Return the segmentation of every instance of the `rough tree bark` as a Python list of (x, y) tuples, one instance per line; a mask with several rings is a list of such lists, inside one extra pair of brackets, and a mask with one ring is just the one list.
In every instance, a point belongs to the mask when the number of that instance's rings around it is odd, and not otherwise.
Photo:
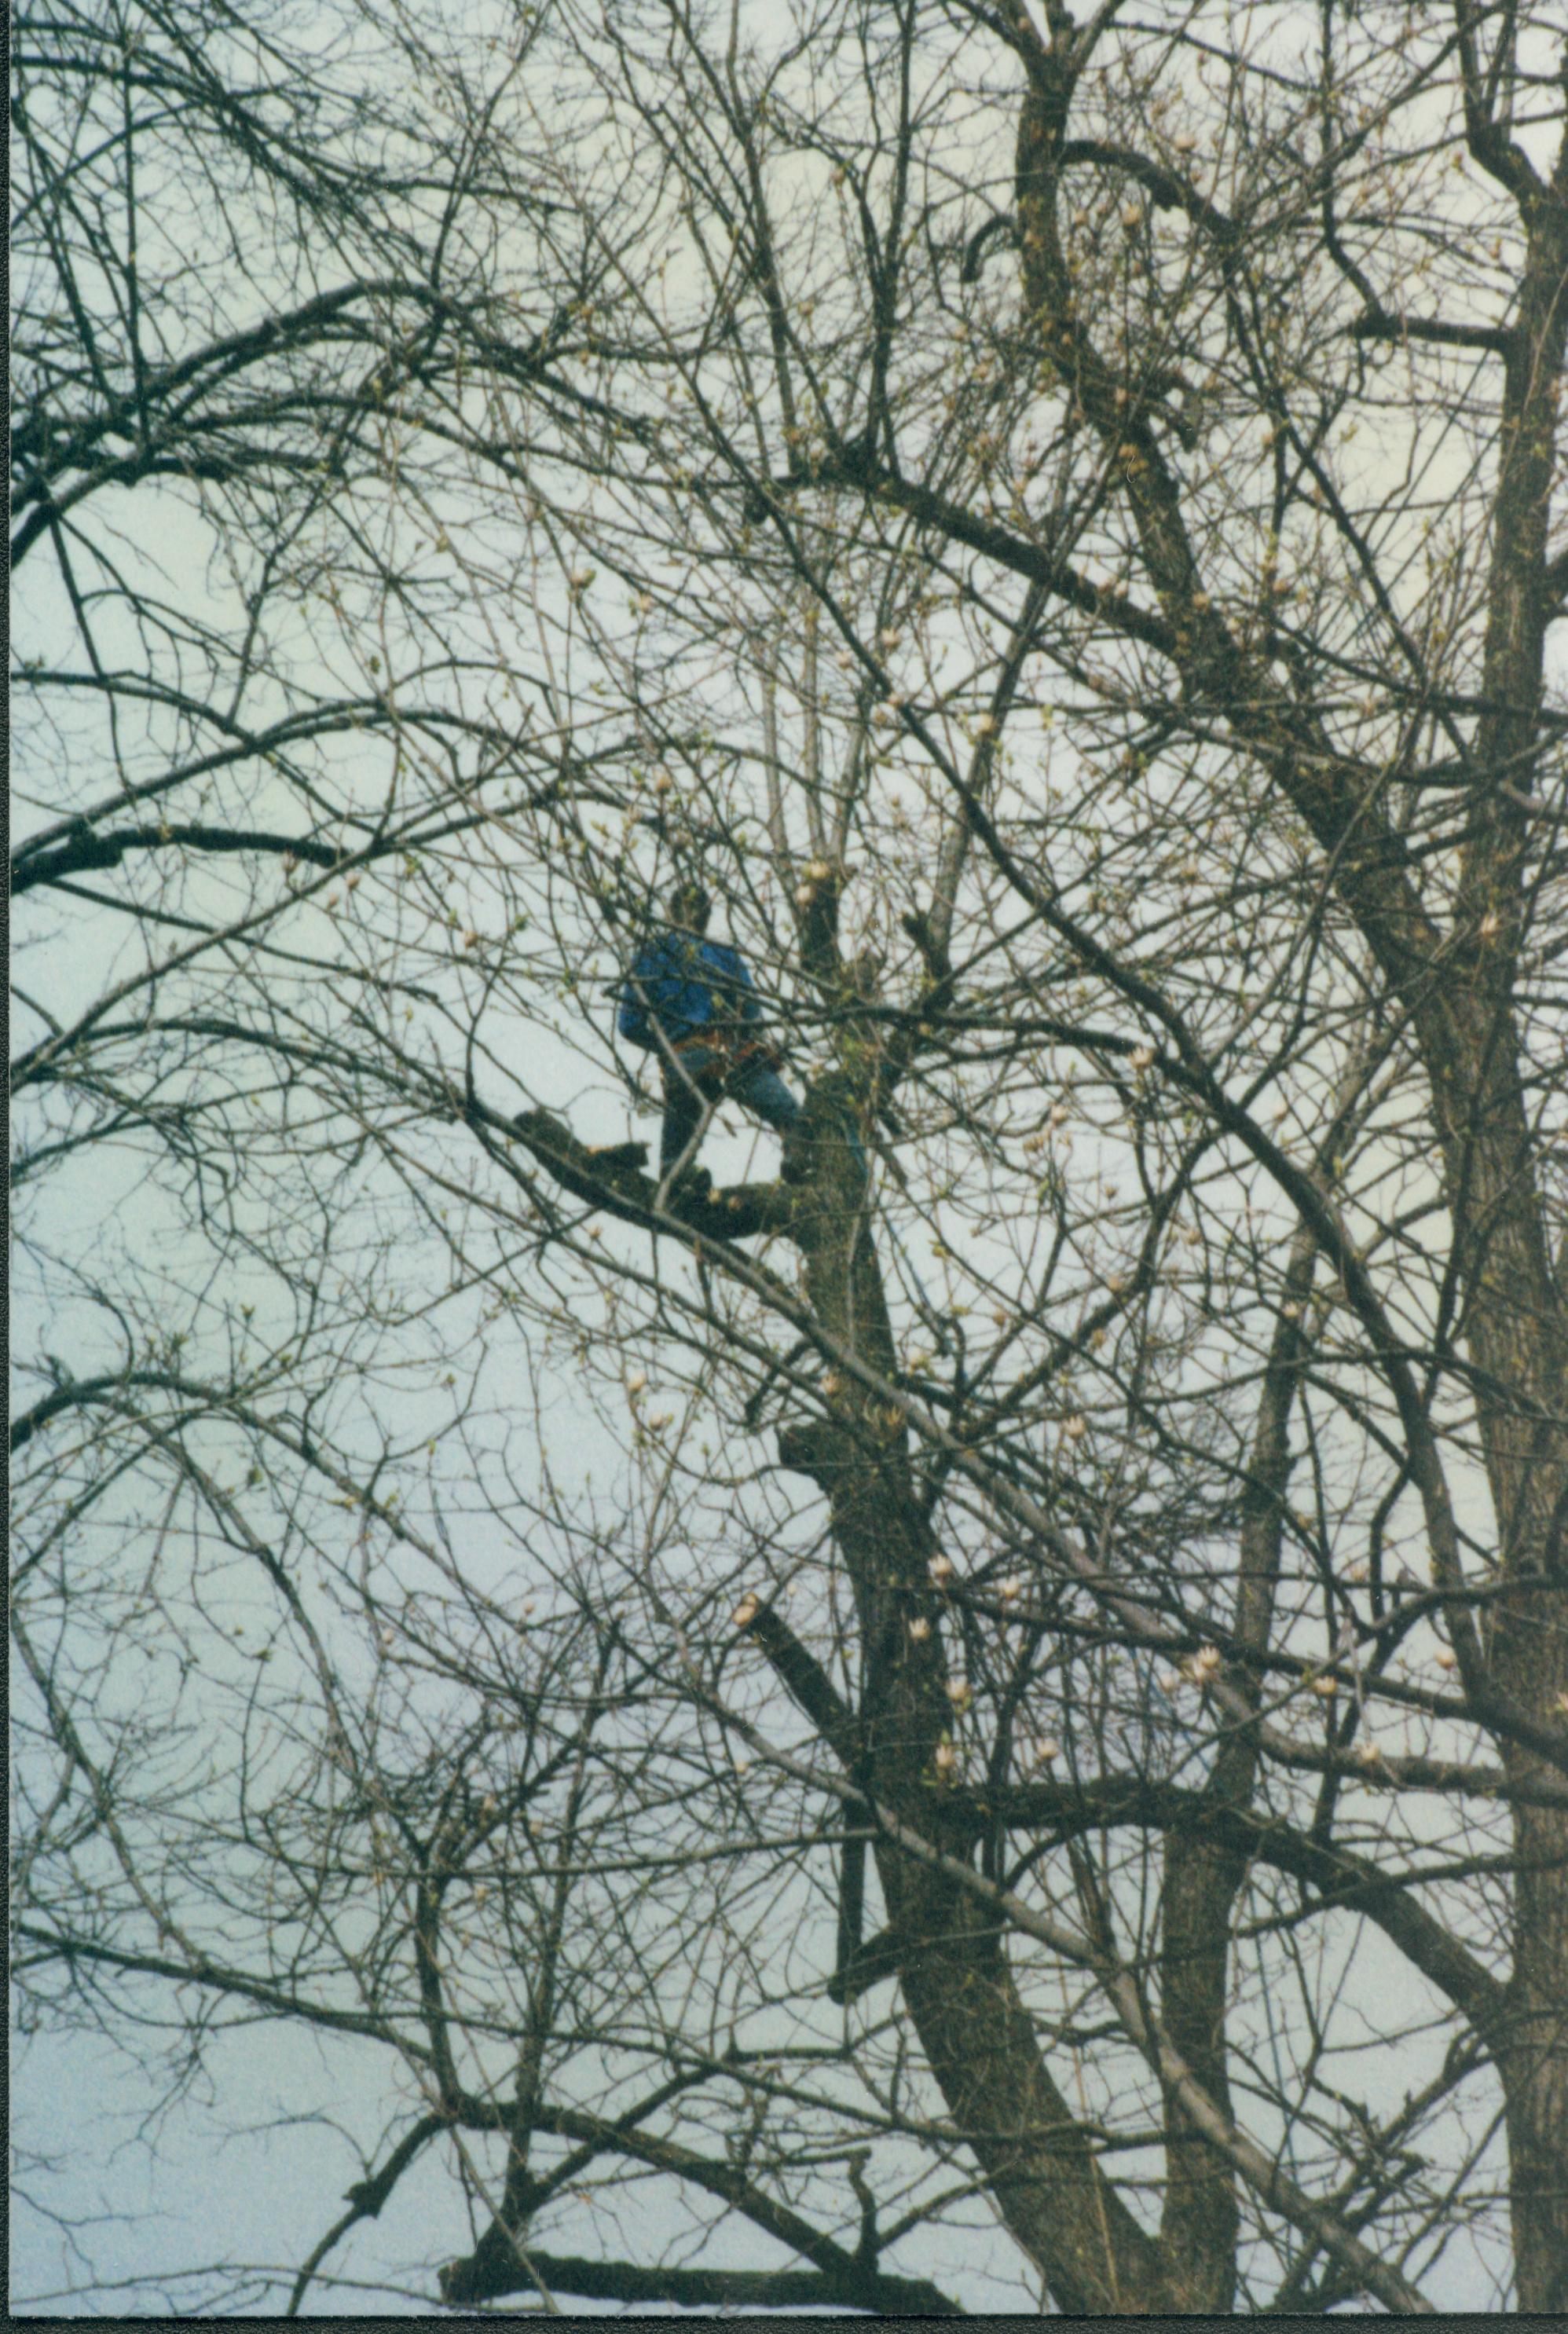
[[(1410, 1020), (1429, 1084), (1456, 1242), (1457, 1328), (1468, 1349), (1505, 1573), (1515, 1591), (1499, 1605), (1488, 1650), (1496, 1686), (1544, 1730), (1560, 1732), (1568, 1703), (1568, 1603), (1563, 1586), (1563, 1522), (1568, 1496), (1568, 1306), (1554, 1277), (1522, 1094), (1511, 994), (1524, 921), (1527, 810), (1539, 762), (1546, 626), (1557, 600), (1547, 568), (1548, 523), (1568, 310), (1568, 137), (1545, 180), (1491, 114), (1492, 97), (1475, 54), (1475, 11), (1462, 0), (1457, 13), (1471, 152), (1517, 199), (1527, 239), (1515, 318), (1503, 340), (1505, 383), (1495, 505), (1481, 715), (1469, 777), (1474, 803), (1453, 929), (1434, 927), (1406, 875), (1402, 846), (1380, 805), (1379, 772), (1347, 763), (1316, 719), (1236, 640), (1207, 593), (1182, 506), (1181, 487), (1151, 421), (1152, 389), (1105, 358), (1079, 307), (1056, 223), (1070, 109), (1095, 34), (1052, 7), (1044, 38), (1021, 6), (1007, 10), (1008, 36), (1026, 72), (1017, 144), (1017, 196), (1025, 315), (1100, 439), (1125, 500), (1188, 699), (1215, 708), (1239, 745), (1265, 767), (1323, 851), (1337, 892)], [(1568, 1837), (1560, 1813), (1521, 1804), (1515, 1818), (1519, 1867), (1512, 2021), (1497, 2054), (1507, 2105), (1520, 2305), (1534, 2310), (1568, 2307)], [(1166, 1969), (1180, 1995), (1184, 2038), (1217, 2079), (1223, 2063), (1219, 1928), (1208, 1886), (1224, 1875), (1189, 1871), (1178, 1847)], [(1169, 2206), (1178, 2228), (1192, 2215), (1217, 2241), (1224, 2204), (1179, 2170)], [(1500, 1743), (1511, 1777), (1532, 1781), (1548, 1762), (1505, 1731)]]

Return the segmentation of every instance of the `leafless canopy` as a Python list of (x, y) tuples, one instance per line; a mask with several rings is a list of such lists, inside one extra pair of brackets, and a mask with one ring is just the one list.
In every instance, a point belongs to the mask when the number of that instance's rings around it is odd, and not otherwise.
[[(1563, 615), (1568, 546), (1552, 523), (1568, 301), (1564, 40), (1547, 0), (734, 2), (24, 0), (14, 16), (14, 1972), (33, 2061), (90, 2039), (203, 2132), (258, 2125), (257, 2021), (332, 2201), (307, 2227), (280, 2204), (270, 2260), (98, 2251), (70, 2171), (23, 2152), (24, 2194), (65, 2236), (51, 2296), (154, 2310), (332, 2307), (337, 2280), (427, 2300), (1159, 2312), (1568, 2304), (1568, 1310)], [(728, 1103), (703, 1129), (712, 1197), (644, 1172), (658, 1066), (613, 1038), (615, 987), (673, 877), (696, 873), (750, 964), (807, 1109), (789, 1161)]]

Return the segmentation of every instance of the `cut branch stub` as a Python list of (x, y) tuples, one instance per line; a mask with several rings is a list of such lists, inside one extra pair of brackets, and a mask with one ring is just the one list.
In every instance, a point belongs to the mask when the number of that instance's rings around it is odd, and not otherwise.
[[(575, 1195), (627, 1221), (657, 1228), (660, 1218), (658, 1183), (642, 1171), (649, 1147), (640, 1142), (596, 1147), (584, 1145), (555, 1114), (541, 1108), (519, 1113), (509, 1121), (472, 1102), (467, 1114), (477, 1127), (508, 1133), (519, 1139), (557, 1182)], [(677, 1190), (669, 1196), (662, 1214), (710, 1239), (728, 1240), (789, 1228), (794, 1204), (792, 1193), (775, 1182), (760, 1182), (715, 1190), (705, 1197)]]

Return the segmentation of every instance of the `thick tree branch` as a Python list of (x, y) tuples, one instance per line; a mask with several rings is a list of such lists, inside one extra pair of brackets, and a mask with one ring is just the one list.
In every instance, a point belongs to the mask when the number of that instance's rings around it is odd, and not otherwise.
[(515, 1135), (563, 1188), (627, 1222), (655, 1230), (685, 1229), (726, 1242), (764, 1232), (787, 1230), (793, 1220), (796, 1200), (788, 1187), (778, 1183), (743, 1185), (717, 1191), (705, 1200), (673, 1194), (663, 1211), (658, 1206), (658, 1184), (643, 1173), (624, 1145), (598, 1153), (580, 1142), (555, 1114), (541, 1109), (522, 1112), (508, 1121), (472, 1100), (466, 1114), (476, 1129)]
[[(619, 2153), (690, 2184), (718, 2199), (811, 2264), (818, 2276), (832, 2281), (846, 2301), (855, 2293), (864, 2297), (860, 2306), (878, 2310), (886, 2304), (875, 2297), (879, 2273), (751, 2179), (736, 2165), (706, 2157), (678, 2142), (639, 2131), (630, 2120), (614, 2121), (543, 2103), (534, 2115), (536, 2131), (596, 2145), (610, 2153)], [(522, 2289), (526, 2281), (509, 2233), (493, 2227), (473, 2256), (449, 2265), (441, 2274), (442, 2298), (449, 2303), (472, 2301)]]
[(1392, 314), (1380, 309), (1360, 316), (1347, 328), (1352, 339), (1390, 342), (1421, 342), (1438, 345), (1476, 348), (1506, 355), (1513, 343), (1514, 334), (1510, 327), (1456, 323)]
[(1317, 1840), (1275, 1818), (1217, 1803), (1207, 1792), (1132, 1778), (1101, 1777), (1077, 1783), (1042, 1782), (1017, 1786), (987, 1800), (986, 1812), (976, 1816), (976, 1828), (994, 1821), (1064, 1839), (1081, 1830), (1132, 1823), (1212, 1841), (1242, 1863), (1259, 1862), (1307, 1883), (1316, 1891), (1323, 1908), (1348, 1906), (1363, 1912), (1468, 2021), (1489, 2048), (1501, 2040), (1507, 2013), (1508, 1992), (1455, 1935), (1425, 1909), (1410, 1891), (1422, 1885), (1419, 1874), (1390, 1873), (1344, 1849)]
[(932, 489), (882, 469), (861, 449), (847, 449), (825, 458), (811, 473), (812, 484), (855, 489), (885, 506), (907, 512), (921, 527), (928, 527), (986, 555), (999, 565), (1036, 583), (1086, 614), (1105, 620), (1127, 636), (1174, 656), (1177, 635), (1158, 613), (1132, 601), (1113, 585), (1098, 584), (1073, 567), (1051, 547), (1050, 540), (1034, 544)]
[[(559, 2255), (528, 2245), (528, 2257), (543, 2281), (551, 2291), (593, 2300), (733, 2310), (857, 2310), (891, 2317), (963, 2317), (967, 2313), (930, 2282), (851, 2266), (847, 2271), (660, 2269), (651, 2265)], [(442, 2299), (449, 2303), (474, 2304), (534, 2289), (513, 2260), (510, 2271), (500, 2260), (481, 2264), (476, 2260), (446, 2273)]]
[(294, 2317), (322, 2260), (361, 2219), (377, 2218), (403, 2175), (428, 2142), (446, 2128), (446, 2117), (437, 2113), (422, 2117), (405, 2135), (379, 2171), (345, 2192), (350, 2210), (337, 2220), (314, 2247), (297, 2275), (283, 2315)]
[(736, 1625), (757, 1644), (788, 1692), (822, 1739), (847, 1767), (853, 1763), (856, 1749), (854, 1715), (815, 1656), (804, 1646), (770, 1603), (747, 1596), (736, 1615)]
[(201, 825), (174, 824), (120, 830), (111, 834), (97, 834), (84, 828), (74, 840), (50, 853), (12, 863), (10, 888), (14, 898), (39, 884), (53, 883), (85, 871), (114, 867), (131, 851), (178, 848), (216, 854), (250, 852), (291, 857), (328, 869), (335, 867), (346, 853), (306, 837), (266, 830), (247, 831)]

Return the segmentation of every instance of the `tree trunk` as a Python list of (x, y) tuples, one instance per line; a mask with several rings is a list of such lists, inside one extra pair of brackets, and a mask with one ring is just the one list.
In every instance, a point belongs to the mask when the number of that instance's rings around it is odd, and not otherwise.
[[(1206, 2306), (1206, 2289), (1167, 2273), (1161, 2247), (1142, 2230), (1099, 2169), (1087, 2139), (1044, 2062), (1033, 2023), (1013, 1982), (996, 1917), (948, 1876), (888, 1846), (878, 1846), (878, 1866), (903, 1996), (934, 2076), (1012, 2233), (1039, 2267), (1063, 2311), (1089, 2314), (1194, 2310)], [(860, 1724), (866, 1789), (951, 1856), (972, 1856), (973, 1828), (966, 1813), (944, 1811), (945, 1785), (933, 1760), (952, 1716), (929, 1562), (936, 1545), (915, 1497), (902, 1417), (882, 1413), (855, 1386), (833, 1396), (838, 1423), (784, 1430), (780, 1459), (817, 1482), (829, 1500), (833, 1535), (852, 1589), (865, 1653)], [(864, 1220), (863, 1185), (841, 1139), (813, 1141), (808, 1133), (798, 1145), (806, 1186), (794, 1217), (813, 1307), (828, 1333), (885, 1377), (897, 1367), (878, 1260)], [(819, 1126), (849, 1106), (834, 1078), (820, 1081), (808, 1111)], [(911, 1637), (907, 1623), (920, 1615), (934, 1625), (924, 1641)]]
[[(1499, 1685), (1520, 1706), (1568, 1733), (1568, 1319), (1552, 1267), (1521, 1081), (1512, 990), (1528, 915), (1526, 801), (1535, 794), (1547, 622), (1553, 602), (1546, 569), (1559, 392), (1568, 335), (1568, 138), (1554, 178), (1524, 201), (1527, 249), (1505, 370), (1473, 830), (1461, 866), (1457, 1011), (1463, 1044), (1458, 1062), (1433, 1066), (1483, 1446), (1500, 1537), (1498, 1558), (1510, 1590), (1496, 1609), (1489, 1650)], [(1525, 2310), (1568, 2310), (1568, 1818), (1528, 1804), (1517, 1808), (1515, 1960), (1507, 2040), (1499, 2059), (1506, 2105), (1518, 2306)], [(1512, 1777), (1525, 1782), (1543, 1768), (1536, 1753), (1504, 1743)]]

